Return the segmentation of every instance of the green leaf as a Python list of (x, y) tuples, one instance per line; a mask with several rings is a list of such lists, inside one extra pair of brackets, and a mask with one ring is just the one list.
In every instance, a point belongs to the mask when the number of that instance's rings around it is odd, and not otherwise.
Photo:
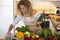
[(59, 36), (58, 32), (56, 30), (54, 33), (54, 36)]
[(22, 28), (18, 27), (16, 29), (18, 32), (22, 30), (20, 29)]
[(43, 28), (42, 33), (46, 38), (49, 34), (50, 36), (50, 32), (52, 35), (52, 33), (51, 29), (47, 28)]
[(44, 18), (45, 21), (45, 12), (43, 10), (43, 12), (37, 21), (43, 21)]
[(16, 29), (19, 33), (20, 31), (24, 33), (29, 30), (25, 27), (23, 25), (20, 29), (20, 27), (17, 27)]

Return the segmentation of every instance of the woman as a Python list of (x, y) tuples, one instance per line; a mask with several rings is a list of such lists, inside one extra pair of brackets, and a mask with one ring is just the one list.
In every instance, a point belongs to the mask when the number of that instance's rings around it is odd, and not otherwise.
[[(34, 20), (35, 21), (38, 20), (38, 18), (40, 17), (40, 14), (34, 10), (32, 9), (32, 6), (29, 0), (21, 0), (21, 1), (19, 1), (18, 6), (17, 6), (21, 13), (21, 15), (17, 16), (16, 19), (14, 21), (10, 26), (7, 33), (9, 34), (12, 29), (21, 19), (26, 25), (28, 24), (27, 22), (30, 22)], [(29, 29), (29, 27), (27, 27)], [(26, 23), (27, 23), (27, 24)], [(31, 23), (30, 23), (31, 24)], [(31, 29), (32, 30), (32, 29)]]

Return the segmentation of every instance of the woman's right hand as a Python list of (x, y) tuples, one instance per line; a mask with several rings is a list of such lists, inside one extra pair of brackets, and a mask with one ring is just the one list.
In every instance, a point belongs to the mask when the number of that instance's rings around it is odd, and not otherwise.
[(11, 34), (11, 30), (13, 29), (13, 25), (11, 24), (9, 27), (7, 34)]
[(11, 34), (11, 32), (7, 32), (7, 34)]

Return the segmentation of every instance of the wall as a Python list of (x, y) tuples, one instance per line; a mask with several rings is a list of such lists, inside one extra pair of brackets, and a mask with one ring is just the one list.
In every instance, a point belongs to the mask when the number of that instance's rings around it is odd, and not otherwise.
[(13, 19), (13, 0), (0, 0), (0, 36), (2, 34), (6, 34), (7, 31), (10, 24), (12, 23)]
[(55, 5), (53, 6), (60, 7), (60, 1), (51, 1), (52, 5), (53, 4)]

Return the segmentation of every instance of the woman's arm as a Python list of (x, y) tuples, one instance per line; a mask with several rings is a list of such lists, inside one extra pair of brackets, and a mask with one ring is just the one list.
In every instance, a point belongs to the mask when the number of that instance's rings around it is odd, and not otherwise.
[(21, 16), (17, 16), (11, 25), (10, 25), (7, 33), (10, 34), (11, 31), (15, 26), (21, 19), (22, 17)]
[(7, 34), (11, 34), (10, 33), (14, 26), (11, 24), (9, 27)]

